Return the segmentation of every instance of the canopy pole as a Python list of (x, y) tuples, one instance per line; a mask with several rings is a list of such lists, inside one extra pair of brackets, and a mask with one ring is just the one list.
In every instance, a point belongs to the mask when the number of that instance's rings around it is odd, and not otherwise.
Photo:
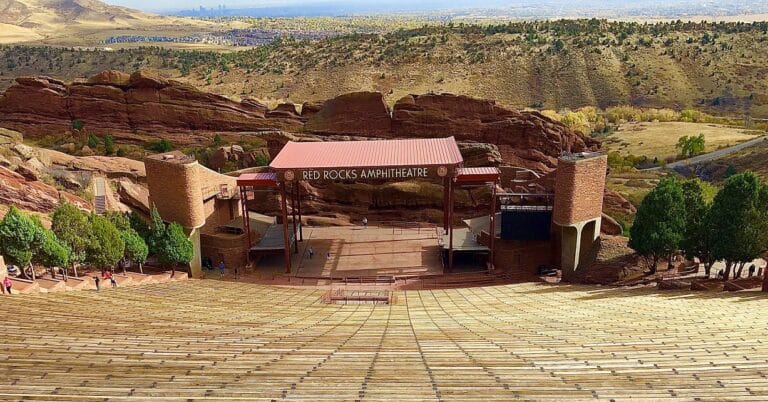
[(288, 215), (287, 211), (286, 186), (286, 182), (282, 181), (280, 185), (281, 203), (281, 208), (283, 224), (284, 244), (284, 252), (286, 274), (291, 274), (291, 254), (289, 236), (288, 221), (287, 223)]
[(449, 205), (449, 177), (444, 177), (443, 180), (443, 228), (445, 233), (449, 232), (448, 231), (449, 211), (448, 213)]
[(496, 202), (496, 182), (492, 182), (491, 201), (489, 221), (490, 223), (489, 227), (490, 239), (490, 261), (489, 270), (493, 271), (495, 268), (495, 240), (496, 234), (495, 230)]
[(297, 182), (297, 198), (298, 210), (299, 232), (299, 242), (303, 242), (303, 229), (301, 203), (301, 187), (299, 182)]
[(299, 247), (297, 239), (297, 221), (296, 198), (296, 182), (291, 182), (291, 206), (292, 224), (293, 230), (292, 234), (294, 238), (294, 253), (299, 254)]
[[(251, 242), (250, 221), (248, 212), (247, 207), (247, 187), (240, 187), (242, 217), (243, 221), (243, 227), (246, 233), (247, 243), (247, 249), (249, 250), (252, 244)], [(250, 253), (248, 252), (248, 256), (247, 260), (250, 261)]]
[(453, 262), (454, 258), (453, 251), (453, 224), (455, 189), (455, 187), (452, 179), (449, 179), (449, 208), (448, 233), (449, 237), (448, 258), (448, 272), (453, 272)]

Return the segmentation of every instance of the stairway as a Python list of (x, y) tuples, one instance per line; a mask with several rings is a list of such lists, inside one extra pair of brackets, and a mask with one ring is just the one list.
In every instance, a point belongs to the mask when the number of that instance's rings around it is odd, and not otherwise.
[(104, 178), (100, 177), (94, 177), (94, 207), (95, 213), (100, 215), (105, 213), (107, 211), (106, 192), (106, 186)]

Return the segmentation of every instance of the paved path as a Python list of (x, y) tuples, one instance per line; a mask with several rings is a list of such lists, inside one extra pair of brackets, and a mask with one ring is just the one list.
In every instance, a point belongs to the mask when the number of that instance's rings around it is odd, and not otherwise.
[[(768, 144), (768, 135), (766, 135), (729, 147), (721, 149), (694, 157), (667, 164), (665, 168), (668, 169), (673, 169), (677, 167), (692, 165), (717, 159), (723, 156), (740, 151), (747, 148), (763, 143)], [(663, 167), (652, 167), (654, 168), (643, 169), (641, 170), (650, 171), (659, 170)]]

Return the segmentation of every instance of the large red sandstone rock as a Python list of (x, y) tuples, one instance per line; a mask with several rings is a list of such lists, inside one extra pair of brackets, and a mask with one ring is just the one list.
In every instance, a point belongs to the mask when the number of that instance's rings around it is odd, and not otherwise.
[(55, 188), (45, 183), (38, 181), (29, 181), (21, 175), (0, 166), (0, 204), (10, 205), (14, 205), (24, 210), (48, 213), (55, 209), (63, 199), (80, 207), (86, 209), (90, 209), (90, 204), (86, 201), (80, 198), (65, 192), (60, 192)]
[(475, 141), (497, 145), (506, 165), (517, 165), (543, 172), (553, 170), (557, 163), (557, 157), (563, 152), (576, 152), (599, 149), (598, 143), (537, 112), (522, 111), (506, 109), (497, 105), (492, 101), (448, 94), (429, 94), (425, 95), (410, 95), (401, 99), (395, 104), (392, 116), (392, 133), (394, 137), (420, 137), (453, 136), (460, 141)]
[(373, 137), (391, 137), (392, 122), (389, 109), (382, 94), (378, 92), (355, 92), (338, 96), (325, 102), (318, 112), (313, 113), (305, 125), (304, 130), (311, 133), (326, 134), (359, 135)]
[(0, 98), (0, 127), (14, 129), (31, 138), (65, 132), (70, 128), (73, 120), (81, 120), (88, 131), (109, 132), (120, 141), (142, 143), (148, 138), (168, 137), (178, 144), (191, 144), (207, 142), (209, 133), (255, 131), (275, 129), (298, 131), (301, 126), (300, 118), (295, 111), (293, 116), (281, 115), (274, 118), (265, 118), (265, 111), (252, 101), (238, 103), (218, 95), (203, 92), (184, 84), (168, 80), (145, 71), (139, 71), (131, 75), (126, 85), (124, 74), (108, 70), (94, 77), (87, 83), (68, 84), (46, 77), (20, 77)]

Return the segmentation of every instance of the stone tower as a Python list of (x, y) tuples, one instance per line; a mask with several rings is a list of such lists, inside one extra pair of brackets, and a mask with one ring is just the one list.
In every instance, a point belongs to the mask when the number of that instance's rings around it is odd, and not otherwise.
[(149, 205), (156, 207), (162, 218), (167, 222), (178, 222), (185, 230), (194, 246), (194, 256), (190, 264), (193, 276), (198, 276), (201, 271), (201, 260), (200, 229), (206, 222), (204, 203), (201, 193), (200, 165), (195, 159), (177, 151), (168, 153), (148, 156), (145, 160), (146, 175), (149, 194)]
[(603, 201), (607, 168), (607, 157), (599, 153), (579, 153), (560, 157), (556, 174), (555, 197), (553, 215), (553, 222), (561, 240), (561, 266), (564, 279), (568, 280), (576, 271), (582, 262), (586, 262), (600, 234)]

